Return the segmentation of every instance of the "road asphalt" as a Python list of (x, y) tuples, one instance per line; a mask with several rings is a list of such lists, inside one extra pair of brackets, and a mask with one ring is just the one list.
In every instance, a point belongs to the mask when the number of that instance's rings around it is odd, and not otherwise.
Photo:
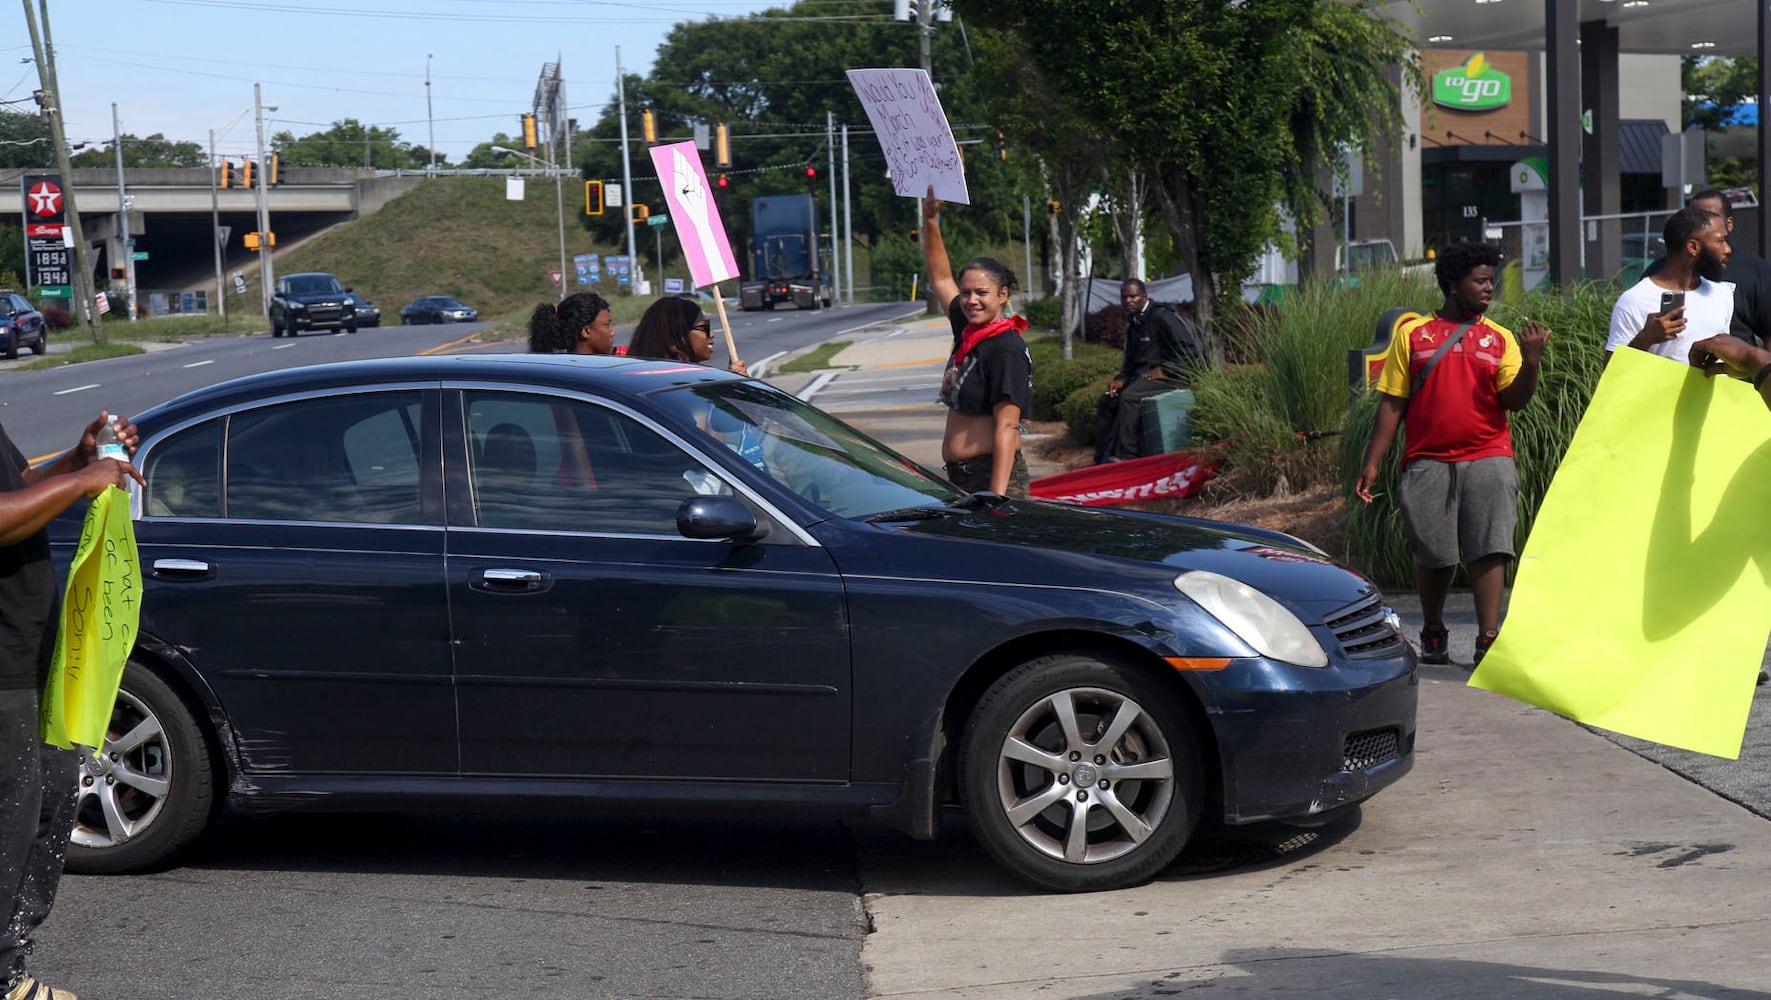
[[(1347, 821), (1321, 830), (1205, 831), (1165, 875), (1141, 889), (1080, 896), (1039, 896), (1008, 880), (969, 843), (959, 819), (932, 845), (865, 828), (857, 832), (869, 933), (861, 951), (869, 996), (983, 999), (1302, 995), (1337, 998), (1534, 998), (1632, 996), (1771, 999), (1771, 894), (1754, 887), (1771, 861), (1771, 689), (1759, 687), (1741, 760), (1727, 761), (1613, 736), (1466, 685), (1475, 620), (1468, 592), (1452, 594), (1447, 611), (1454, 665), (1423, 667), (1415, 770)], [(938, 468), (943, 412), (932, 396), (951, 337), (939, 318), (858, 330), (823, 372), (781, 372), (782, 357), (765, 376), (931, 467)], [(1389, 594), (1411, 637), (1419, 633), (1421, 609), (1413, 593)]]

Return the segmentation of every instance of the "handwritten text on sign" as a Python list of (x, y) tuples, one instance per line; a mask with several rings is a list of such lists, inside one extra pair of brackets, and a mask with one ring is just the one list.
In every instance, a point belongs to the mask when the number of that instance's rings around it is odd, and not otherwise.
[(865, 69), (846, 72), (869, 117), (887, 161), (895, 192), (900, 196), (921, 197), (933, 186), (936, 197), (944, 201), (969, 205), (962, 163), (953, 134), (928, 74), (919, 69)]

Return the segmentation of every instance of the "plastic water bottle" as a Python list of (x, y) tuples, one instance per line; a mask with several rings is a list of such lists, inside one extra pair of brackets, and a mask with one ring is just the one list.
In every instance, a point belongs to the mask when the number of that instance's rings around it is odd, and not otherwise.
[(97, 434), (96, 457), (102, 459), (113, 459), (124, 462), (130, 462), (130, 457), (125, 446), (121, 443), (117, 429), (117, 423), (121, 419), (106, 412), (105, 420)]

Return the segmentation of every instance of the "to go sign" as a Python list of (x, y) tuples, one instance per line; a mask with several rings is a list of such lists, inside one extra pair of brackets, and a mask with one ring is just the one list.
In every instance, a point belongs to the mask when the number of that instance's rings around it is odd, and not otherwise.
[(1495, 68), (1487, 62), (1483, 53), (1475, 53), (1465, 64), (1442, 71), (1432, 77), (1432, 101), (1437, 105), (1457, 110), (1474, 111), (1492, 110), (1506, 106), (1511, 101), (1511, 80), (1509, 75)]

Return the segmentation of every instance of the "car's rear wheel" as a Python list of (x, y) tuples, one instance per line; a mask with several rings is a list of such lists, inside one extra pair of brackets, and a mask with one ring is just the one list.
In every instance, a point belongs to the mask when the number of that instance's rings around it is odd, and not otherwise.
[(37, 339), (33, 344), (31, 349), (33, 353), (40, 356), (45, 354), (47, 349), (47, 333), (46, 329), (39, 329), (37, 332)]
[(1001, 865), (1038, 886), (1057, 891), (1098, 891), (1142, 884), (1170, 863), (1186, 844), (1198, 820), (1202, 774), (1198, 738), (1187, 712), (1168, 691), (1133, 666), (1096, 654), (1061, 653), (1033, 659), (1009, 672), (989, 688), (970, 717), (961, 745), (959, 764), (960, 791), (978, 841)]
[(164, 863), (195, 839), (211, 820), (215, 798), (210, 748), (191, 708), (165, 681), (142, 664), (133, 661), (127, 664), (103, 748), (97, 758), (84, 755), (79, 778), (77, 814), (65, 866), (71, 871), (98, 874), (132, 873)]

